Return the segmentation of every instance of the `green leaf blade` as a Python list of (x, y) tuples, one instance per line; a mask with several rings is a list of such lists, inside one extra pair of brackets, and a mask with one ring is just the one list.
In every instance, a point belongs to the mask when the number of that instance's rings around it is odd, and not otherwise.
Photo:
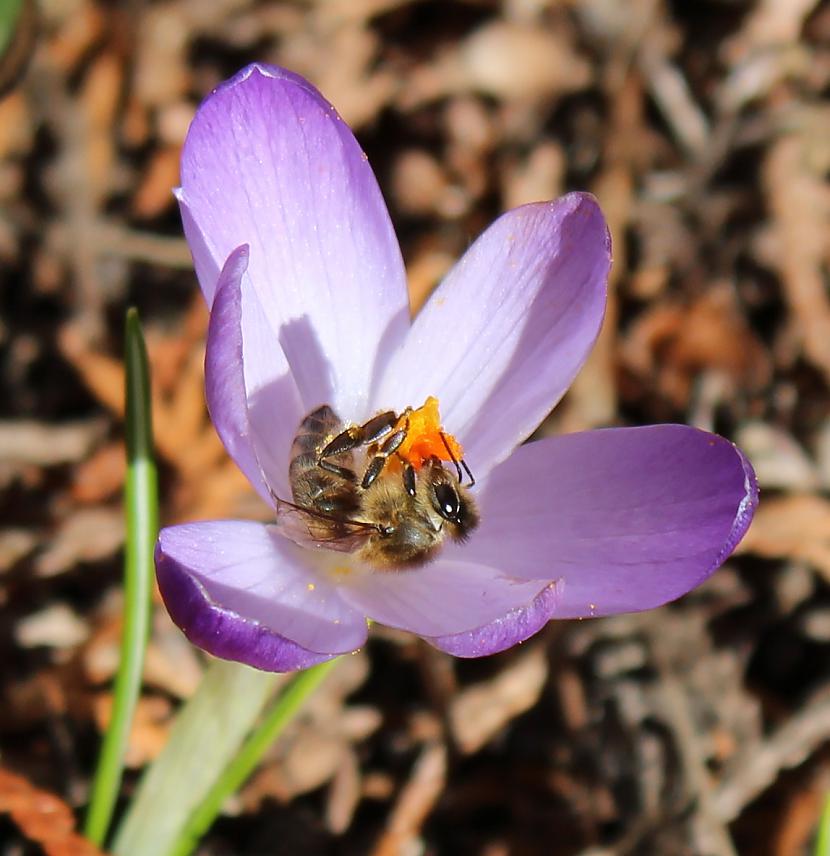
[(140, 691), (145, 652), (149, 640), (154, 572), (153, 552), (158, 529), (158, 492), (156, 467), (153, 455), (151, 402), (149, 368), (146, 350), (137, 312), (131, 308), (127, 314), (125, 329), (127, 474), (125, 486), (125, 498), (127, 529), (125, 549), (125, 608), (119, 664), (115, 682), (112, 716), (104, 738), (85, 824), (85, 835), (100, 846), (105, 840), (119, 792), (128, 737)]

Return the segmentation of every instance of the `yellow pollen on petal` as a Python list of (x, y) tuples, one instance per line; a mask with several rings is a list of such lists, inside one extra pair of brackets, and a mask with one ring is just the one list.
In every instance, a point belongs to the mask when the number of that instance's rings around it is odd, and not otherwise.
[(314, 591), (316, 587), (315, 583), (309, 582), (307, 585), (307, 590), (310, 591)]
[(459, 461), (463, 456), (463, 449), (452, 435), (442, 429), (439, 411), (439, 403), (436, 397), (430, 396), (420, 408), (406, 411), (399, 419), (394, 430), (407, 429), (406, 438), (397, 450), (397, 455), (417, 470), (433, 457), (443, 461)]

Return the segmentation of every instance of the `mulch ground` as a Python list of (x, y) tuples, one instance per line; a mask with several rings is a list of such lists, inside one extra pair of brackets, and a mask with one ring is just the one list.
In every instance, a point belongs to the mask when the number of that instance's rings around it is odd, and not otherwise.
[[(704, 586), (672, 606), (645, 615), (553, 624), (525, 646), (483, 661), (455, 661), (404, 635), (379, 630), (293, 726), (206, 838), (199, 854), (478, 854), (482, 856), (727, 856), (808, 854), (830, 779), (830, 328), (830, 133), (830, 5), (812, 0), (631, 0), (408, 2), (403, 0), (103, 2), (42, 2), (36, 27), (24, 22), (0, 71), (0, 368), (0, 854), (92, 854), (72, 830), (72, 815), (85, 805), (100, 734), (108, 719), (120, 628), (123, 455), (121, 339), (125, 307), (139, 307), (153, 365), (164, 521), (263, 515), (263, 508), (222, 450), (203, 408), (202, 365), (206, 319), (170, 189), (177, 182), (180, 146), (198, 101), (217, 83), (254, 58), (283, 64), (311, 78), (354, 128), (380, 178), (407, 262), (416, 307), (475, 236), (505, 208), (582, 188), (598, 195), (612, 228), (616, 255), (607, 321), (599, 344), (573, 389), (539, 430), (545, 433), (681, 420), (739, 441), (754, 462), (764, 494), (755, 523), (737, 554)], [(205, 664), (158, 607), (124, 786), (126, 802), (142, 768), (159, 753), (178, 705), (194, 691)]]

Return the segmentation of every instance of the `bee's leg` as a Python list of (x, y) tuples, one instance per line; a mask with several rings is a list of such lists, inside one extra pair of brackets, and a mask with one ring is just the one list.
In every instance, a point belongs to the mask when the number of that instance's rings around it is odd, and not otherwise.
[(360, 427), (362, 438), (362, 445), (367, 445), (380, 439), (390, 432), (400, 417), (393, 411), (387, 411), (376, 416), (369, 420)]
[(462, 466), (467, 475), (470, 480), (469, 487), (475, 486), (475, 480), (468, 466), (463, 458), (459, 461), (455, 456), (452, 451), (443, 432), (440, 432), (441, 439), (449, 455), (451, 461), (456, 468), (459, 485), (462, 481)]
[(408, 462), (404, 464), (403, 471), (403, 480), (404, 486), (408, 494), (412, 497), (416, 496), (416, 484), (414, 467)]
[[(369, 463), (361, 482), (361, 488), (366, 489), (375, 481), (382, 471), (387, 459), (396, 452), (406, 438), (410, 428), (409, 416), (412, 408), (407, 408), (404, 412), (403, 416), (405, 420), (403, 427), (396, 431), (385, 440)], [(408, 492), (410, 486), (405, 471), (403, 475)], [(411, 476), (411, 484), (414, 489), (414, 471)], [(397, 417), (396, 422), (402, 417)]]
[(375, 442), (389, 433), (398, 419), (398, 415), (393, 411), (387, 411), (376, 416), (360, 426), (350, 426), (332, 439), (317, 455), (317, 465), (324, 469), (350, 481), (356, 481), (356, 476), (352, 471), (334, 463), (329, 459), (345, 453), (350, 452), (359, 447)]
[(362, 488), (366, 489), (375, 481), (382, 471), (387, 459), (396, 452), (406, 438), (408, 431), (408, 420), (406, 425), (389, 436), (380, 447), (377, 453), (371, 460), (364, 474), (361, 484)]
[(359, 447), (376, 441), (390, 432), (399, 417), (394, 411), (388, 411), (374, 417), (362, 425), (358, 426), (350, 426), (336, 436), (319, 452), (318, 457), (320, 461), (351, 451)]
[(346, 467), (340, 466), (320, 457), (317, 461), (317, 466), (340, 477), (346, 481), (351, 482), (356, 482), (356, 474), (351, 470)]

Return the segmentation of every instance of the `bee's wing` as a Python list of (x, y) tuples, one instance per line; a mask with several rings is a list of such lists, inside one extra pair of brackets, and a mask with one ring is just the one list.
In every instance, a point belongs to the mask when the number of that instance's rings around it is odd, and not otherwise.
[(276, 525), (281, 534), (300, 546), (321, 548), (343, 552), (353, 552), (363, 545), (368, 537), (377, 530), (375, 526), (366, 522), (325, 514), (275, 497), (276, 501)]

